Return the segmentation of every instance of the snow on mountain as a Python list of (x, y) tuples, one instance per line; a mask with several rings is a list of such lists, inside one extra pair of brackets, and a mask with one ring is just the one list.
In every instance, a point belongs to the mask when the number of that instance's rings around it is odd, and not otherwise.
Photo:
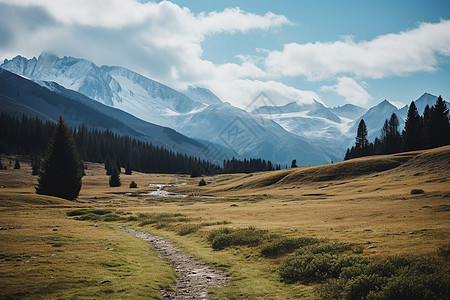
[(398, 108), (385, 99), (377, 105), (371, 108), (363, 115), (359, 118), (352, 122), (352, 126), (350, 128), (350, 133), (356, 134), (359, 123), (363, 118), (367, 127), (368, 133), (368, 140), (372, 142), (375, 138), (380, 136), (382, 126), (384, 125), (385, 120), (390, 118), (393, 113), (395, 113), (399, 119), (400, 128), (398, 129), (401, 131), (404, 125), (404, 119), (400, 116)]
[[(424, 110), (427, 105), (431, 108), (436, 102), (436, 101), (438, 97), (434, 95), (427, 93), (425, 93), (415, 101), (415, 105), (418, 111), (419, 115), (423, 115)], [(399, 111), (400, 116), (404, 119), (406, 119), (409, 108), (409, 105), (408, 105), (404, 107)]]
[[(36, 81), (48, 88), (52, 88), (46, 81), (53, 81), (67, 88), (73, 89), (99, 102), (118, 108), (146, 121), (172, 128), (190, 137), (205, 141), (215, 141), (228, 152), (240, 158), (260, 157), (275, 163), (290, 164), (293, 158), (304, 165), (327, 163), (332, 159), (336, 160), (335, 156), (329, 154), (299, 137), (288, 132), (272, 120), (263, 125), (255, 123), (255, 118), (245, 111), (222, 102), (209, 90), (201, 88), (191, 88), (186, 91), (190, 97), (166, 86), (127, 69), (120, 67), (97, 66), (93, 63), (86, 60), (69, 57), (59, 58), (53, 55), (43, 54), (38, 58), (28, 59), (18, 56), (10, 61), (6, 60), (1, 67)], [(230, 130), (236, 129), (241, 133), (245, 128), (245, 139), (246, 143), (237, 143)], [(319, 113), (311, 110), (312, 114)]]
[(363, 115), (367, 110), (361, 107), (351, 104), (345, 104), (345, 105), (332, 108), (330, 110), (338, 116), (353, 120)]
[(118, 109), (107, 106), (89, 98), (82, 94), (65, 88), (53, 82), (41, 82), (41, 85), (0, 68), (0, 110), (16, 116), (26, 115), (30, 117), (37, 117), (45, 121), (57, 121), (60, 115), (70, 127), (77, 127), (82, 124), (88, 127), (103, 130), (108, 129), (113, 132), (122, 135), (127, 135), (178, 152), (196, 156), (202, 153), (204, 145), (179, 133), (172, 129), (143, 121), (130, 114)]
[(276, 122), (289, 132), (299, 136), (310, 143), (324, 150), (329, 153), (333, 153), (339, 160), (341, 160), (351, 138), (348, 134), (349, 124), (351, 120), (337, 115), (329, 108), (325, 107), (322, 103), (315, 101), (310, 104), (300, 104), (292, 102), (282, 106), (263, 106), (252, 111), (252, 113), (272, 120)]
[(119, 67), (98, 66), (88, 60), (70, 57), (59, 58), (50, 54), (43, 53), (38, 58), (28, 59), (18, 56), (10, 60), (5, 60), (1, 67), (12, 72), (37, 81), (53, 81), (69, 89), (77, 91), (97, 101), (126, 111), (144, 120), (166, 126), (171, 125), (166, 122), (166, 115), (185, 113), (205, 106), (204, 104), (194, 101), (185, 95), (171, 88), (143, 76), (125, 68)]
[(257, 115), (250, 114), (243, 110), (235, 107), (228, 103), (218, 103), (210, 106), (186, 119), (184, 123), (180, 123), (174, 128), (185, 134), (200, 139), (205, 139), (226, 146), (233, 151), (236, 156), (245, 157), (261, 157), (277, 163), (288, 164), (295, 158), (300, 165), (307, 165), (321, 163), (328, 163), (332, 160), (336, 160), (336, 157), (307, 142), (299, 137), (286, 131), (278, 124), (272, 120), (265, 120), (262, 124)]
[(187, 90), (183, 93), (192, 99), (198, 102), (208, 105), (221, 103), (222, 101), (214, 94), (208, 89), (199, 87), (195, 87), (189, 86)]
[[(260, 157), (284, 164), (296, 159), (302, 164), (317, 164), (342, 159), (347, 148), (353, 144), (359, 122), (364, 119), (368, 129), (368, 138), (370, 142), (379, 135), (385, 120), (395, 112), (399, 118), (401, 131), (409, 107), (399, 109), (386, 100), (368, 110), (348, 103), (340, 107), (330, 108), (315, 100), (307, 105), (292, 102), (282, 106), (263, 106), (248, 112), (223, 102), (209, 90), (201, 87), (190, 87), (183, 93), (125, 68), (104, 66), (100, 67), (87, 60), (70, 57), (59, 58), (53, 55), (43, 53), (38, 58), (28, 59), (18, 56), (11, 60), (5, 60), (1, 67), (31, 79), (51, 90), (56, 88), (50, 81), (56, 82), (68, 89), (72, 89), (100, 102), (127, 112), (145, 121), (172, 128), (187, 136), (204, 141), (214, 141), (226, 151), (240, 157)], [(415, 103), (421, 115), (426, 105), (432, 106), (436, 100), (436, 96), (425, 93)], [(242, 135), (248, 143), (229, 142), (234, 135), (226, 133), (231, 129), (246, 132)]]

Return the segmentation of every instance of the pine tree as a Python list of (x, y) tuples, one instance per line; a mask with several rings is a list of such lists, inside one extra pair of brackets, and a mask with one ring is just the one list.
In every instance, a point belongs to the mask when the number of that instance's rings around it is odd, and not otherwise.
[(401, 149), (401, 136), (398, 130), (399, 122), (397, 115), (393, 113), (388, 121), (386, 120), (382, 128), (381, 135), (380, 139), (383, 146), (383, 154), (390, 154), (399, 152)]
[(125, 174), (127, 175), (131, 175), (132, 173), (130, 160), (128, 158), (125, 169)]
[(429, 121), (429, 136), (430, 148), (439, 147), (450, 143), (450, 134), (449, 115), (448, 117), (449, 111), (446, 105), (441, 96), (439, 96), (435, 104), (431, 109)]
[(70, 200), (76, 199), (81, 189), (82, 182), (81, 180), (83, 171), (81, 165), (81, 161), (75, 146), (74, 141), (68, 128), (63, 121), (61, 116), (48, 145), (47, 150), (41, 162), (41, 168), (39, 172), (38, 185), (36, 188), (36, 193), (64, 198)]
[(16, 158), (16, 163), (15, 161), (14, 169), (20, 169), (20, 164), (18, 158)]
[(295, 168), (299, 166), (297, 166), (297, 161), (294, 159), (291, 163), (291, 168)]
[(109, 181), (110, 188), (111, 187), (119, 187), (121, 184), (119, 172), (117, 169), (118, 168), (113, 168), (112, 171)]
[(359, 156), (363, 156), (368, 155), (368, 143), (369, 145), (367, 138), (367, 127), (363, 119), (362, 118), (358, 126), (356, 140), (355, 146), (356, 150), (356, 155)]
[(111, 175), (112, 171), (113, 167), (112, 169), (112, 164), (110, 159), (108, 155), (107, 156), (105, 161), (105, 165), (106, 175)]
[(33, 155), (32, 154), (31, 159), (32, 175), (39, 175), (40, 164), (40, 160), (38, 156)]
[(416, 107), (414, 101), (412, 101), (410, 106), (408, 112), (407, 118), (405, 122), (405, 128), (403, 132), (403, 150), (406, 151), (418, 150), (418, 149), (422, 148), (423, 139), (421, 119), (420, 115), (419, 115)]
[(427, 105), (426, 105), (423, 116), (422, 121), (422, 127), (424, 139), (424, 147), (429, 149), (430, 145), (431, 128), (430, 126), (431, 110), (429, 106)]
[(118, 172), (121, 173), (121, 168), (120, 159), (117, 157), (115, 161), (115, 165), (117, 169)]

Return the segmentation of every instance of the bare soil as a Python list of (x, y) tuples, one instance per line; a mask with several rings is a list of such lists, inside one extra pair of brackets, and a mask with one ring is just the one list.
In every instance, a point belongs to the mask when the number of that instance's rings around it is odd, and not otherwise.
[(130, 233), (134, 234), (139, 238), (151, 244), (160, 257), (170, 260), (170, 264), (176, 271), (178, 276), (176, 284), (172, 290), (160, 290), (163, 299), (175, 299), (179, 300), (190, 299), (210, 299), (210, 295), (207, 291), (211, 288), (225, 286), (229, 276), (223, 271), (207, 265), (199, 261), (192, 256), (185, 253), (179, 248), (173, 245), (170, 240), (144, 232), (139, 231), (129, 228), (119, 227)]

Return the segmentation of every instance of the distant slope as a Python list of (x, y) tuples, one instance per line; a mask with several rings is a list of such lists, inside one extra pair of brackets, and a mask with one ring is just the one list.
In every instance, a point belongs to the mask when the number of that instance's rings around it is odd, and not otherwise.
[(185, 136), (169, 128), (163, 127), (143, 121), (125, 112), (106, 106), (79, 93), (64, 88), (55, 83), (45, 82), (46, 88), (36, 83), (0, 68), (0, 110), (17, 115), (21, 112), (26, 115), (39, 118), (43, 120), (57, 120), (60, 114), (69, 126), (75, 127), (84, 123), (89, 127), (104, 130), (108, 129), (116, 133), (141, 139), (177, 152), (198, 156), (205, 147), (200, 143)]
[(297, 186), (311, 183), (322, 184), (325, 188), (327, 183), (334, 182), (334, 184), (344, 181), (346, 182), (352, 179), (364, 176), (376, 177), (384, 175), (395, 176), (395, 178), (404, 177), (416, 177), (425, 174), (435, 176), (437, 181), (443, 182), (450, 177), (450, 146), (445, 146), (439, 148), (419, 151), (400, 153), (389, 155), (372, 156), (359, 158), (328, 165), (323, 165), (293, 168), (285, 170), (257, 173), (239, 178), (230, 177), (230, 180), (220, 180), (220, 184), (208, 186), (208, 193), (233, 191), (237, 192), (241, 190), (246, 193), (251, 193), (251, 190), (258, 189), (267, 192), (271, 189), (283, 189), (292, 185)]

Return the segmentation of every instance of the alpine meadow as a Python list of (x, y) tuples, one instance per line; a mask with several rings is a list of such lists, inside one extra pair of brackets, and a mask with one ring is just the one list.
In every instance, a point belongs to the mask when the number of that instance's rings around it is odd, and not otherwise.
[(104, 0), (0, 1), (0, 299), (367, 299), (448, 299), (450, 294), (450, 192), (450, 5), (447, 0), (415, 1), (266, 1)]

